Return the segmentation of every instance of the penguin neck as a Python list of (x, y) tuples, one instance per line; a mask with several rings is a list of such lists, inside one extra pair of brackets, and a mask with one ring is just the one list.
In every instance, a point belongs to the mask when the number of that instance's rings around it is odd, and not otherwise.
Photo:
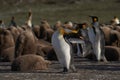
[(99, 26), (99, 22), (97, 21), (92, 23), (93, 27), (93, 28), (95, 31), (96, 33), (96, 30), (100, 29)]
[(63, 34), (62, 34), (59, 32), (58, 31), (59, 37), (63, 37)]
[(99, 22), (95, 21), (97, 22), (93, 22), (92, 24), (94, 27), (98, 27), (99, 26)]
[(30, 20), (28, 20), (28, 26), (32, 27), (32, 21)]
[(65, 32), (64, 28), (60, 27), (58, 30), (60, 36), (62, 36), (66, 33)]
[(94, 34), (96, 35), (96, 31), (95, 27), (92, 27), (93, 29)]

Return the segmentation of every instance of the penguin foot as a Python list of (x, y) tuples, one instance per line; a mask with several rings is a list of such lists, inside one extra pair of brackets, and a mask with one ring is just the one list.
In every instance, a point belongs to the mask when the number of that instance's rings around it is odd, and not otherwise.
[(68, 70), (65, 66), (63, 69), (63, 73), (68, 73)]
[(103, 57), (103, 61), (106, 63), (108, 63), (108, 61), (104, 55)]

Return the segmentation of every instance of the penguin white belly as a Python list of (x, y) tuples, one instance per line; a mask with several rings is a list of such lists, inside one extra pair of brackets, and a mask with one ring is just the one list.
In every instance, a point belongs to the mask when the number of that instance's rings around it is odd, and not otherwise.
[(96, 35), (95, 46), (96, 53), (97, 59), (99, 62), (101, 58), (101, 44), (100, 40), (101, 42), (101, 37), (100, 30), (98, 29), (96, 29), (96, 33), (97, 31)]
[(69, 69), (71, 57), (70, 52), (70, 46), (64, 39), (62, 34), (61, 36), (57, 30), (53, 35), (52, 38), (52, 44), (57, 56), (57, 57), (59, 61), (62, 65), (62, 66), (67, 68), (68, 69)]
[(93, 50), (95, 55), (96, 55), (98, 62), (101, 58), (101, 45), (100, 41), (101, 39), (100, 30), (97, 29), (96, 32), (97, 32), (96, 35), (94, 33), (92, 28), (89, 28), (88, 33), (90, 41), (92, 44)]
[(101, 57), (101, 45), (100, 40), (99, 40), (95, 42), (95, 53), (97, 54), (95, 54), (97, 58), (98, 61), (100, 61)]

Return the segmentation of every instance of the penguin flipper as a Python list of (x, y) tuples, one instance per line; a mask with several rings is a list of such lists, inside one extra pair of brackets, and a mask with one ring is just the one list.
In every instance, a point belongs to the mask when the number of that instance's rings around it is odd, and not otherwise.
[(82, 40), (78, 38), (71, 38), (68, 40), (72, 43), (84, 43), (84, 40)]

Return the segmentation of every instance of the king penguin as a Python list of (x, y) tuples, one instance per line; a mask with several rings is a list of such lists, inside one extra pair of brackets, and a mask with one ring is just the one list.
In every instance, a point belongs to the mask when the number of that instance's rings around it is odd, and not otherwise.
[(25, 23), (30, 27), (32, 28), (33, 27), (32, 20), (32, 10), (30, 9), (28, 13), (28, 19)]
[(93, 51), (96, 56), (96, 57), (98, 61), (103, 60), (105, 62), (107, 62), (107, 58), (106, 60), (104, 53), (105, 55), (105, 46), (104, 48), (105, 44), (105, 40), (103, 31), (101, 30), (99, 25), (98, 18), (99, 17), (94, 16), (90, 16), (92, 19), (92, 35), (89, 34), (89, 37), (93, 47)]
[(63, 72), (68, 72), (70, 68), (74, 71), (75, 71), (75, 67), (72, 65), (73, 66), (69, 65), (73, 62), (71, 60), (73, 57), (74, 56), (70, 54), (72, 54), (71, 51), (72, 50), (71, 47), (70, 43), (68, 41), (67, 43), (64, 37), (64, 34), (67, 34), (72, 32), (75, 33), (73, 32), (77, 33), (76, 32), (75, 30), (66, 30), (66, 29), (62, 27), (61, 26), (58, 30), (53, 33), (52, 38), (52, 45), (56, 53), (58, 59), (63, 68)]

